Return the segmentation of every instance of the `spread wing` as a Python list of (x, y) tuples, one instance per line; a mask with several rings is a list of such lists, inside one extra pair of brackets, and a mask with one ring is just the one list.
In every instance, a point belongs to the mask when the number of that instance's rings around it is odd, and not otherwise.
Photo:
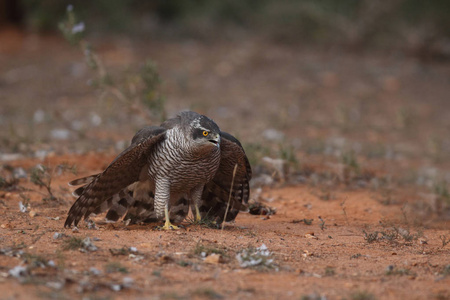
[[(220, 223), (224, 220), (226, 215), (226, 221), (230, 221), (234, 220), (242, 206), (248, 203), (250, 195), (249, 181), (252, 175), (252, 171), (248, 159), (242, 146), (236, 138), (225, 132), (221, 132), (221, 159), (219, 168), (215, 176), (210, 182), (206, 184), (202, 196), (202, 200), (199, 208), (202, 218), (208, 218), (213, 219)], [(236, 165), (236, 172), (233, 181), (233, 173)], [(228, 212), (226, 212), (229, 199), (230, 198)], [(231, 191), (231, 199), (230, 196), (230, 189)]]
[(138, 181), (142, 170), (147, 167), (147, 158), (155, 148), (155, 146), (164, 140), (166, 129), (154, 126), (149, 126), (142, 129), (133, 137), (132, 144), (117, 157), (102, 173), (74, 180), (69, 184), (74, 185), (84, 184), (85, 185), (75, 190), (74, 194), (79, 196), (69, 211), (68, 216), (65, 222), (64, 227), (70, 227), (73, 223), (76, 227), (82, 217), (87, 218), (92, 213), (98, 213), (106, 210), (123, 199), (128, 198), (127, 187), (134, 182)]

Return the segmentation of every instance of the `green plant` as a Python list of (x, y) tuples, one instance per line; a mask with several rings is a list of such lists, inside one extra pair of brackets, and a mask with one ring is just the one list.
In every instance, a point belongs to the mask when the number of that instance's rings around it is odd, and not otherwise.
[(105, 265), (105, 271), (108, 273), (113, 273), (118, 272), (126, 274), (129, 273), (128, 269), (118, 262), (111, 262)]
[(283, 143), (279, 145), (279, 150), (278, 157), (286, 161), (295, 167), (297, 167), (299, 165), (299, 161), (298, 161), (295, 149), (292, 145), (284, 143)]
[(322, 231), (325, 229), (326, 229), (325, 222), (320, 215), (319, 217), (318, 215), (318, 219), (319, 219), (321, 223), (319, 225)]
[(325, 269), (325, 276), (334, 276), (336, 273), (335, 268), (327, 266)]
[(31, 170), (30, 179), (31, 182), (40, 187), (44, 187), (47, 191), (48, 193), (48, 197), (44, 198), (44, 200), (54, 200), (56, 199), (51, 188), (52, 174), (49, 168), (50, 167), (44, 166), (39, 164)]
[(76, 237), (71, 237), (68, 239), (64, 240), (63, 246), (63, 250), (76, 250), (82, 248), (83, 244), (83, 239)]
[(359, 174), (361, 168), (354, 151), (346, 151), (342, 153), (341, 157), (341, 161), (347, 169), (356, 173), (357, 174)]
[(96, 87), (102, 91), (101, 98), (111, 97), (117, 99), (121, 105), (125, 105), (131, 111), (136, 114), (144, 114), (144, 117), (152, 116), (162, 120), (166, 119), (165, 104), (165, 100), (160, 91), (161, 80), (157, 71), (156, 64), (150, 60), (146, 60), (137, 73), (128, 74), (122, 82), (116, 82), (111, 74), (106, 69), (102, 61), (90, 43), (84, 38), (85, 28), (84, 22), (79, 21), (75, 14), (72, 6), (67, 7), (67, 15), (65, 20), (59, 24), (59, 28), (64, 36), (71, 44), (80, 48), (85, 57), (86, 63), (93, 72), (95, 76), (91, 83)]
[(445, 181), (441, 181), (437, 183), (435, 183), (434, 188), (434, 192), (437, 196), (445, 201), (449, 204), (450, 204), (450, 193), (447, 187), (447, 183)]
[(269, 147), (266, 146), (259, 143), (247, 143), (249, 144), (244, 144), (244, 148), (247, 156), (251, 165), (253, 166), (257, 165), (261, 165), (263, 156), (264, 157), (270, 155), (271, 151), (270, 151)]
[(413, 235), (409, 229), (405, 229), (394, 226), (390, 227), (392, 228), (387, 228), (381, 231), (367, 232), (363, 229), (364, 238), (369, 244), (376, 241), (380, 241), (395, 242), (402, 241), (406, 243), (410, 243), (415, 240), (416, 240), (424, 234), (419, 231)]
[(367, 291), (355, 291), (357, 292), (353, 292), (350, 296), (350, 299), (353, 300), (375, 300), (376, 298), (374, 295)]
[(414, 273), (409, 269), (404, 268), (398, 269), (393, 266), (389, 266), (385, 274), (389, 276), (393, 275), (396, 276), (414, 275)]
[(443, 269), (441, 273), (445, 276), (450, 276), (450, 264), (445, 266), (444, 265)]
[(222, 299), (223, 297), (222, 295), (215, 291), (211, 288), (201, 288), (194, 290), (192, 293), (193, 296), (196, 296), (209, 299)]
[(207, 256), (213, 253), (215, 254), (219, 254), (223, 256), (227, 255), (226, 254), (225, 250), (214, 247), (203, 245), (199, 240), (193, 250), (194, 254), (203, 256)]
[(450, 243), (450, 238), (447, 238), (446, 235), (440, 235), (440, 238), (442, 242), (442, 248), (443, 248), (448, 244)]
[(38, 267), (42, 268), (46, 267), (48, 262), (44, 257), (37, 255), (26, 253), (22, 255), (29, 268), (33, 269), (34, 268), (38, 268)]

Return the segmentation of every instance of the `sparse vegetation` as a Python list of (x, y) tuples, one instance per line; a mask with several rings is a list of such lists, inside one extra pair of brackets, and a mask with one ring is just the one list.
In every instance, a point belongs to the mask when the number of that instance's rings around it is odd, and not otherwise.
[(192, 294), (195, 298), (195, 296), (210, 299), (220, 299), (224, 298), (221, 294), (215, 291), (214, 289), (210, 288), (200, 288), (202, 289), (197, 289), (192, 292)]
[(107, 99), (115, 99), (128, 108), (130, 115), (140, 115), (145, 118), (152, 117), (156, 118), (160, 121), (166, 120), (165, 100), (160, 91), (161, 80), (157, 71), (156, 64), (150, 60), (146, 60), (137, 73), (126, 76), (123, 82), (117, 83), (112, 75), (107, 70), (103, 62), (90, 43), (84, 38), (85, 28), (85, 23), (79, 20), (75, 14), (73, 6), (67, 7), (67, 16), (65, 21), (59, 24), (59, 28), (67, 40), (74, 46), (78, 46), (84, 55), (88, 66), (95, 73), (95, 78), (91, 80), (91, 85), (102, 91), (100, 100)]
[(198, 241), (196, 245), (194, 249), (193, 248), (193, 253), (196, 255), (205, 256), (209, 255), (213, 253), (215, 254), (219, 254), (223, 256), (226, 256), (226, 252), (224, 249), (220, 249), (216, 247), (205, 245), (200, 242), (202, 241)]
[(219, 224), (212, 218), (208, 216), (208, 214), (204, 217), (200, 219), (202, 220), (196, 220), (196, 218), (195, 217), (191, 215), (187, 220), (190, 224), (194, 225), (198, 225), (206, 228), (215, 229), (219, 229)]
[(44, 187), (47, 191), (49, 195), (43, 200), (56, 200), (56, 198), (53, 193), (51, 186), (52, 179), (52, 175), (51, 172), (48, 167), (42, 165), (38, 165), (31, 170), (30, 179), (31, 182), (40, 187)]
[(365, 230), (363, 230), (364, 238), (369, 244), (376, 241), (399, 242), (410, 243), (415, 240), (416, 240), (423, 235), (420, 231), (414, 234), (413, 234), (407, 229), (402, 228), (394, 226), (381, 231), (368, 232)]
[(117, 272), (125, 274), (129, 273), (128, 269), (119, 262), (111, 262), (107, 264), (106, 264), (104, 268), (106, 273), (113, 273)]
[(325, 226), (325, 222), (320, 215), (319, 217), (318, 215), (318, 218), (320, 222), (319, 227), (320, 225), (320, 228), (322, 231), (328, 227)]
[(357, 292), (353, 292), (350, 296), (350, 299), (353, 300), (375, 300), (376, 298), (374, 295), (367, 291), (355, 291)]
[(336, 273), (335, 268), (333, 267), (327, 266), (325, 269), (325, 276), (334, 276)]
[(450, 276), (450, 264), (444, 266), (442, 271), (441, 273), (445, 276)]
[(442, 247), (443, 249), (446, 245), (450, 243), (450, 238), (447, 238), (446, 235), (440, 235), (440, 237), (439, 238), (441, 239), (442, 245)]
[(293, 220), (292, 223), (299, 223), (303, 222), (306, 225), (312, 225), (313, 221), (313, 219), (309, 219), (303, 218), (305, 219), (297, 220)]
[(77, 250), (83, 247), (83, 239), (76, 237), (73, 236), (69, 238), (64, 240), (63, 245), (63, 250)]
[(408, 276), (412, 275), (416, 275), (409, 269), (405, 268), (397, 268), (394, 266), (389, 266), (385, 274), (389, 276), (393, 275), (394, 276), (403, 276), (408, 275)]

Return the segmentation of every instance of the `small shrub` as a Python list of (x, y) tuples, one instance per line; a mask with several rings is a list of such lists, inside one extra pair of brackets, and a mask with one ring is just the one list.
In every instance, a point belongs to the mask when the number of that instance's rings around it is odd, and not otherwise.
[(225, 256), (226, 255), (224, 250), (209, 246), (204, 245), (199, 242), (198, 242), (193, 250), (194, 254), (201, 256), (207, 256), (213, 253), (215, 254), (219, 254), (223, 256)]
[(128, 269), (122, 265), (118, 262), (111, 262), (105, 265), (105, 271), (108, 273), (113, 273), (118, 272), (126, 274), (129, 273)]
[(356, 291), (350, 295), (350, 299), (353, 300), (375, 300), (376, 298), (374, 295), (366, 291)]
[(83, 239), (76, 237), (71, 237), (68, 239), (64, 240), (64, 244), (63, 249), (66, 250), (76, 250), (81, 248), (83, 244)]

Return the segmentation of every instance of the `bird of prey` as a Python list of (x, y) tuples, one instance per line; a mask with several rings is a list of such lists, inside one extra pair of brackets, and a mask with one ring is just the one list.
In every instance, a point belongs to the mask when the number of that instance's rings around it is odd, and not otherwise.
[(251, 167), (241, 144), (234, 136), (220, 130), (216, 123), (207, 117), (192, 111), (185, 111), (157, 126), (147, 126), (137, 132), (128, 148), (121, 153), (102, 173), (74, 180), (69, 185), (82, 185), (72, 193), (78, 198), (69, 211), (64, 227), (77, 226), (82, 218), (87, 219), (91, 215), (107, 211), (106, 220), (116, 221), (125, 215), (124, 219), (134, 223), (159, 221), (165, 218), (165, 224), (160, 229), (179, 229), (172, 222), (176, 223), (184, 220), (188, 213), (190, 206), (196, 221), (207, 218), (218, 223), (234, 220), (240, 210), (249, 202), (249, 181), (251, 177)]

